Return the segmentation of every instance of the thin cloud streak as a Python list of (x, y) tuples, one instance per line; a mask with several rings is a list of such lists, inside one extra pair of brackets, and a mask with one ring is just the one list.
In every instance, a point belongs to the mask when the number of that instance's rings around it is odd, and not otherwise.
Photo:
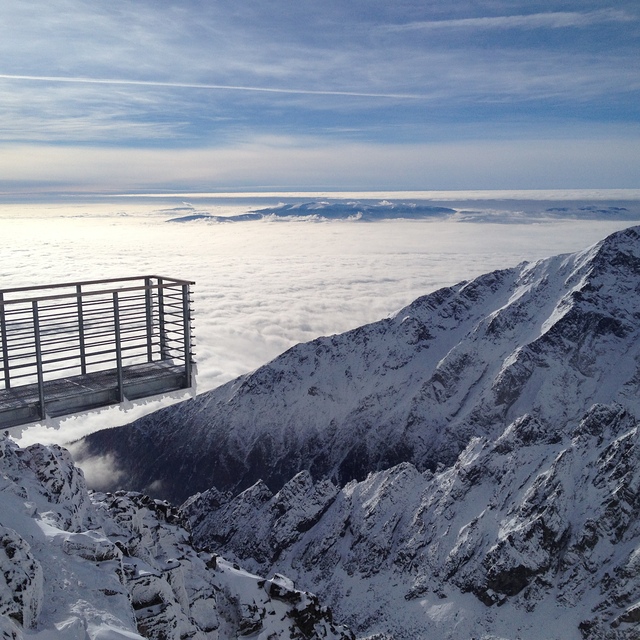
[(554, 29), (583, 27), (610, 22), (632, 22), (638, 19), (625, 11), (604, 9), (585, 13), (579, 12), (553, 12), (505, 16), (483, 17), (426, 21), (419, 21), (401, 25), (395, 25), (382, 28), (386, 31), (395, 32), (418, 30), (454, 29), (464, 28), (481, 29), (530, 29), (547, 28)]
[(22, 75), (0, 74), (0, 79), (40, 82), (84, 84), (113, 85), (194, 89), (239, 91), (283, 94), (337, 96), (400, 99), (418, 99), (427, 97), (426, 95), (403, 93), (387, 93), (328, 90), (318, 90), (287, 88), (264, 87), (199, 83), (191, 83), (100, 78), (54, 76)]

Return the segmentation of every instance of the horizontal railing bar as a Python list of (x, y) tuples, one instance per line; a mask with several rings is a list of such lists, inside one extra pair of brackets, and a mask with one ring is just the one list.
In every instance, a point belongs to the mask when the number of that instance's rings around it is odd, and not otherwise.
[(19, 335), (25, 333), (33, 333), (33, 324), (29, 324), (28, 326), (22, 326), (18, 327), (14, 326), (12, 327), (9, 323), (7, 326), (7, 335), (11, 334), (14, 335)]
[(29, 351), (29, 352), (12, 357), (13, 362), (10, 366), (11, 369), (16, 369), (24, 367), (33, 367), (35, 363), (36, 351)]
[[(42, 354), (48, 356), (58, 353), (63, 354), (68, 354), (64, 357), (67, 359), (81, 357), (81, 351), (78, 347), (74, 346), (72, 347), (63, 347), (56, 349), (50, 349), (42, 350)], [(135, 348), (147, 349), (147, 342), (134, 337), (124, 338), (123, 342), (134, 343)], [(34, 353), (31, 353), (24, 356), (17, 356), (13, 359), (28, 359), (33, 357)], [(103, 341), (99, 344), (97, 343), (88, 346), (92, 347), (96, 347), (112, 343)], [(89, 351), (85, 346), (85, 354), (89, 356), (96, 353), (95, 351)]]
[[(37, 301), (60, 300), (68, 298), (82, 298), (91, 296), (113, 294), (114, 292), (121, 293), (150, 290), (169, 289), (172, 285), (163, 283), (161, 284), (140, 285), (135, 287), (125, 287), (114, 289), (104, 289), (93, 291), (83, 291), (79, 293), (76, 291), (64, 294), (38, 296), (34, 297), (0, 301), (0, 305), (9, 306), (13, 304), (19, 304)], [(29, 290), (29, 287), (24, 289), (8, 290), (0, 291), (2, 293), (13, 291)], [(50, 287), (40, 287), (36, 289), (58, 288), (63, 285), (55, 285)], [(184, 285), (196, 284), (192, 282), (183, 282)], [(97, 281), (99, 283), (110, 281)], [(134, 280), (139, 278), (132, 278), (129, 280)], [(76, 286), (74, 284), (66, 286)]]
[[(48, 363), (57, 362), (61, 362), (69, 360), (74, 360), (79, 358), (81, 356), (77, 355), (72, 357), (51, 358), (47, 360), (42, 361)], [(104, 351), (99, 351), (91, 353), (91, 357), (95, 357), (100, 355), (104, 355), (112, 353), (112, 350), (102, 350)]]
[(110, 325), (113, 326), (114, 322), (113, 317), (111, 317), (112, 312), (111, 308), (110, 310), (104, 309), (94, 315), (90, 314), (83, 314), (83, 324), (85, 325), (85, 329), (89, 327), (104, 326)]
[(196, 283), (191, 281), (155, 275), (143, 275), (139, 276), (131, 276), (115, 278), (83, 281), (68, 283), (61, 283), (49, 285), (30, 286), (4, 289), (0, 290), (0, 293), (6, 293), (59, 288), (83, 286), (88, 286), (100, 284), (107, 284), (117, 282), (129, 282), (138, 280), (152, 279), (166, 281), (170, 284), (179, 285), (191, 285)]
[[(71, 350), (80, 349), (76, 337), (70, 337), (57, 340), (50, 338), (41, 341), (41, 345), (45, 346), (52, 345), (69, 345), (60, 347), (65, 350)], [(126, 328), (121, 330), (122, 334), (127, 334), (127, 340), (135, 339), (148, 345), (147, 335), (138, 328)], [(15, 351), (17, 347), (24, 348), (29, 348), (34, 344), (33, 340), (24, 340), (16, 345), (15, 341), (8, 346), (11, 351)], [(99, 334), (94, 334), (92, 340), (85, 340), (85, 346), (90, 347), (90, 346), (103, 343), (104, 341), (94, 339), (110, 335), (110, 333), (103, 333)], [(170, 330), (171, 333), (177, 333), (173, 330)], [(50, 351), (50, 349), (45, 349), (45, 351)]]
[[(106, 305), (112, 306), (112, 302), (113, 300), (112, 295), (107, 295), (115, 293), (112, 291), (107, 291), (104, 297), (85, 300), (82, 302), (87, 308), (94, 306), (101, 305), (108, 306)], [(129, 294), (125, 295), (119, 295), (119, 303), (120, 299), (126, 302), (139, 302), (144, 301), (146, 292), (145, 295), (133, 295)], [(131, 290), (128, 290), (121, 289), (116, 291), (120, 294), (125, 293)], [(154, 285), (150, 285), (150, 289), (154, 287)], [(135, 291), (140, 290), (136, 288)], [(99, 291), (94, 293), (100, 293)]]
[(49, 323), (40, 322), (40, 333), (49, 333), (66, 334), (70, 333), (77, 334), (79, 325), (77, 321), (71, 322), (68, 320), (59, 320)]
[(77, 361), (74, 364), (67, 367), (57, 367), (53, 369), (43, 372), (48, 373), (54, 373), (59, 370), (62, 370), (76, 367), (80, 368), (81, 364), (79, 356), (73, 359), (67, 358), (61, 358), (44, 360), (42, 361), (43, 367), (47, 365), (52, 364), (59, 362), (67, 362), (71, 360)]
[[(81, 369), (80, 361), (69, 366), (61, 367), (57, 367), (44, 371), (44, 374), (49, 375), (62, 371), (72, 369)], [(35, 371), (36, 365), (32, 364), (33, 370), (22, 374), (12, 375), (11, 380), (16, 380), (26, 378), (35, 378), (37, 372)], [(91, 362), (87, 362), (86, 366), (89, 368), (104, 364), (115, 364), (115, 357), (113, 358), (107, 358)], [(138, 354), (130, 354), (123, 358), (123, 361), (137, 360), (138, 365), (144, 363), (143, 353)], [(175, 353), (169, 354), (172, 361), (179, 363), (184, 362), (184, 358), (182, 354)], [(43, 361), (43, 366), (57, 362), (64, 362), (64, 359)]]
[[(107, 279), (93, 280), (69, 283), (61, 283), (49, 285), (31, 286), (3, 289), (1, 293), (17, 292), (33, 290), (51, 289), (60, 288), (82, 286), (88, 286), (96, 284), (106, 284), (116, 282), (128, 282), (136, 280), (141, 280), (145, 278), (144, 276), (127, 276), (129, 277)], [(154, 277), (152, 276), (145, 276), (149, 277)]]
[(53, 322), (40, 322), (40, 329), (41, 333), (52, 333), (54, 332), (60, 334), (73, 333), (77, 333), (79, 325), (76, 318), (75, 322), (68, 319), (60, 319)]
[[(13, 382), (20, 379), (27, 378), (33, 378), (35, 382), (36, 377), (36, 373), (35, 371), (32, 373), (22, 374), (13, 376), (11, 377), (11, 381)], [(15, 385), (12, 385), (12, 389), (13, 387)]]
[[(81, 366), (80, 358), (81, 357), (77, 356), (73, 358), (61, 358), (43, 359), (42, 364), (44, 366), (57, 363), (66, 362), (72, 360), (76, 361), (75, 364), (71, 365), (68, 367), (57, 367), (44, 372), (47, 373), (53, 373), (60, 370)], [(142, 351), (138, 356), (134, 354), (130, 354), (126, 357), (129, 359), (143, 355)], [(127, 348), (123, 349), (123, 351), (128, 350), (133, 350), (132, 346)], [(86, 363), (89, 364), (97, 364), (95, 363)]]
[[(54, 340), (50, 341), (42, 341), (41, 346), (47, 347), (47, 348), (42, 348), (42, 353), (68, 352), (75, 351), (79, 352), (80, 348), (77, 343), (77, 341), (68, 340), (62, 341), (57, 341)], [(54, 348), (48, 348), (48, 347), (49, 345), (61, 345)]]
[(34, 347), (34, 341), (32, 338), (28, 339), (24, 338), (19, 341), (9, 341), (7, 347), (8, 347), (7, 351), (14, 353), (18, 350), (30, 348)]
[[(103, 338), (106, 336), (111, 336), (113, 332), (109, 331), (102, 331), (98, 332), (93, 332), (89, 338), (85, 339), (85, 344), (89, 347), (94, 344), (99, 344), (104, 341), (97, 339), (99, 338)], [(137, 329), (133, 330), (134, 329), (127, 329), (122, 333), (133, 333), (137, 331)], [(113, 340), (108, 341), (113, 343)]]

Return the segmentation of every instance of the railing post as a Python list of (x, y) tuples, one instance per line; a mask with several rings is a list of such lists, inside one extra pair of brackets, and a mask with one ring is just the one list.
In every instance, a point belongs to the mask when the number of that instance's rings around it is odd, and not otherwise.
[(117, 398), (118, 402), (123, 402), (124, 398), (123, 370), (122, 363), (121, 335), (120, 330), (119, 304), (117, 291), (113, 291), (113, 298), (114, 327), (115, 337), (116, 362), (117, 378)]
[(3, 293), (0, 291), (0, 325), (1, 343), (4, 378), (4, 386), (7, 390), (11, 388), (9, 359), (8, 348), (8, 342), (6, 324), (5, 309)]
[(182, 287), (183, 327), (184, 349), (186, 387), (189, 388), (192, 386), (192, 365), (191, 342), (191, 320), (189, 294), (189, 285), (185, 283)]
[(161, 360), (166, 360), (168, 356), (167, 357), (166, 339), (165, 324), (164, 301), (164, 294), (163, 279), (158, 277), (158, 302), (159, 324), (160, 356)]
[(153, 358), (152, 343), (153, 320), (152, 311), (152, 282), (150, 277), (145, 277), (145, 301), (146, 323), (147, 351), (147, 358), (148, 362), (152, 362)]
[(44, 375), (42, 357), (40, 335), (38, 304), (35, 299), (32, 303), (33, 329), (34, 335), (34, 341), (36, 356), (36, 361), (37, 379), (39, 399), (40, 409), (40, 418), (45, 421), (46, 417), (44, 387)]
[(79, 346), (80, 351), (81, 371), (82, 375), (87, 374), (86, 360), (85, 337), (83, 313), (83, 304), (81, 284), (77, 284), (76, 289), (78, 326)]

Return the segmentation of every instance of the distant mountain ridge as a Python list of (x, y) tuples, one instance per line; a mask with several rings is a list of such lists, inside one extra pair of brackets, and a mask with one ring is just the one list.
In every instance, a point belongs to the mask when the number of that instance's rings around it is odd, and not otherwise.
[(587, 250), (498, 271), (423, 296), (390, 318), (341, 334), (297, 345), (258, 370), (189, 401), (163, 409), (126, 426), (93, 434), (82, 441), (82, 457), (109, 455), (125, 474), (127, 488), (146, 491), (177, 502), (213, 486), (236, 493), (261, 480), (275, 492), (302, 470), (308, 470), (314, 480), (330, 479), (338, 486), (407, 461), (421, 471), (451, 465), (474, 437), (498, 438), (507, 425), (526, 414), (560, 431), (568, 424), (580, 419), (592, 404), (618, 402), (637, 415), (640, 410), (640, 226), (615, 233)]
[(383, 201), (379, 202), (339, 201), (312, 201), (289, 204), (281, 204), (232, 216), (217, 216), (204, 212), (197, 212), (170, 219), (169, 222), (188, 222), (196, 220), (207, 220), (221, 223), (253, 221), (267, 219), (291, 219), (344, 220), (370, 222), (382, 220), (405, 219), (419, 219), (442, 218), (455, 214), (455, 209), (418, 202)]
[(173, 223), (185, 223), (199, 221), (222, 223), (247, 222), (265, 220), (283, 221), (287, 220), (372, 222), (396, 220), (453, 220), (463, 222), (490, 222), (494, 223), (529, 222), (564, 219), (581, 220), (619, 220), (636, 221), (640, 219), (640, 209), (636, 202), (627, 202), (628, 207), (617, 203), (602, 202), (596, 205), (584, 202), (568, 202), (562, 206), (544, 206), (550, 203), (535, 203), (527, 202), (524, 210), (499, 201), (492, 203), (458, 203), (454, 206), (445, 206), (428, 201), (414, 200), (384, 200), (380, 201), (327, 199), (289, 203), (282, 203), (234, 215), (223, 216), (215, 215), (205, 210), (199, 210), (190, 205), (176, 208), (170, 211), (181, 214), (167, 220)]

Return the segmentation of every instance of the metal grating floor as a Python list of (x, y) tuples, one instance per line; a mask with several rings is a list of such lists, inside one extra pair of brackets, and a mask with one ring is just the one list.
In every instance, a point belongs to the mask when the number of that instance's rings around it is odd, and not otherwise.
[[(49, 418), (86, 411), (119, 403), (117, 369), (111, 369), (44, 382), (45, 413)], [(123, 394), (128, 401), (188, 388), (185, 366), (176, 365), (168, 360), (149, 363), (132, 365), (123, 367)], [(0, 428), (8, 428), (42, 420), (38, 384), (31, 384), (0, 391)]]

